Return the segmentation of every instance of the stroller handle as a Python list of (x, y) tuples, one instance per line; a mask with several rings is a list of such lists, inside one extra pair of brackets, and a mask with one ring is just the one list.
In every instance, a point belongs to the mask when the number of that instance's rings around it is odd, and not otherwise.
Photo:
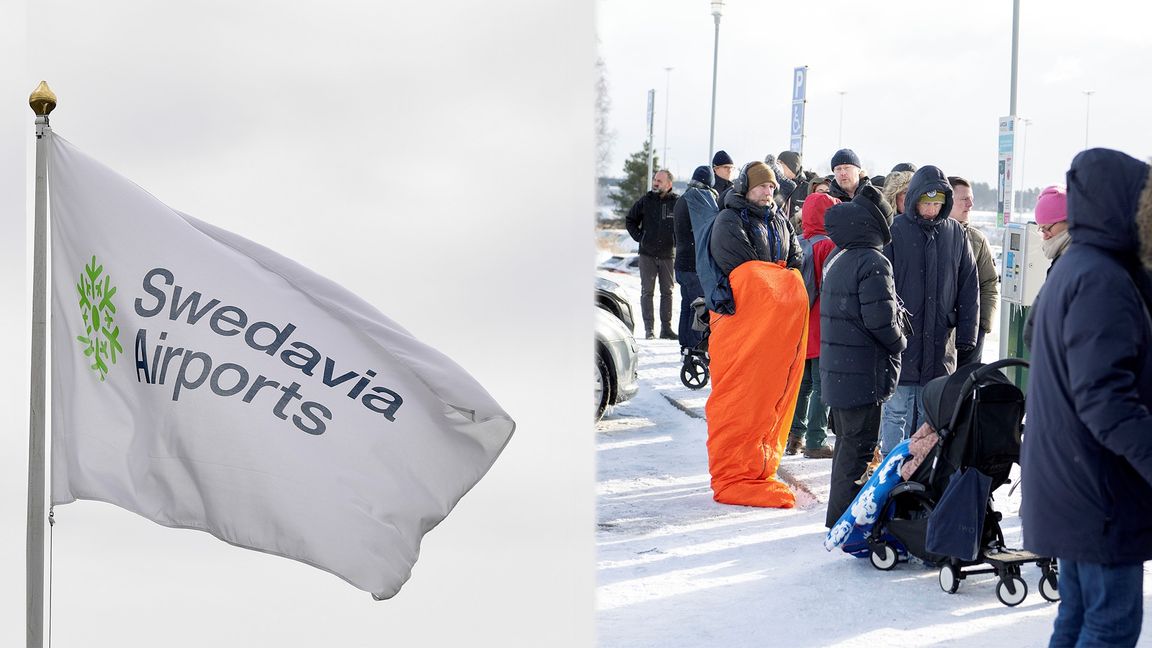
[[(1029, 361), (1019, 358), (1004, 358), (982, 366), (973, 371), (965, 380), (960, 391), (961, 394), (968, 394), (976, 383), (990, 374), (1003, 368), (1015, 366), (1030, 367)], [(963, 406), (963, 397), (956, 402), (947, 426), (938, 431), (941, 437), (940, 442), (936, 446), (930, 473), (930, 480), (934, 480), (935, 476), (937, 460), (939, 456), (940, 448), (945, 437), (949, 435), (958, 422)]]
[[(1030, 365), (1028, 361), (1020, 358), (1004, 358), (982, 366), (972, 372), (964, 382), (960, 391), (961, 394), (967, 394), (977, 382), (992, 373), (1006, 367), (1018, 366), (1028, 368)], [(956, 407), (950, 420), (950, 425), (955, 425), (958, 416), (961, 410), (961, 405), (962, 401), (958, 401)]]
[(1029, 367), (1030, 363), (1026, 360), (1019, 358), (1003, 358), (983, 366), (973, 372), (972, 376), (982, 378), (993, 371), (996, 371), (1002, 368), (1014, 366)]

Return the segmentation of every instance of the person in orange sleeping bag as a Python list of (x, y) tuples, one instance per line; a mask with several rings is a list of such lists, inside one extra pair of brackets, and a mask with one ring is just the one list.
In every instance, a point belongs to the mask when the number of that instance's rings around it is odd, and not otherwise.
[(705, 407), (708, 429), (708, 454), (712, 488), (716, 502), (760, 507), (793, 508), (795, 495), (776, 475), (795, 408), (804, 367), (808, 321), (808, 296), (800, 273), (801, 251), (790, 221), (776, 211), (772, 198), (777, 186), (775, 174), (762, 162), (745, 165), (725, 200), (724, 208), (715, 219), (708, 249), (732, 287), (735, 315), (711, 315), (709, 345), (712, 391)]

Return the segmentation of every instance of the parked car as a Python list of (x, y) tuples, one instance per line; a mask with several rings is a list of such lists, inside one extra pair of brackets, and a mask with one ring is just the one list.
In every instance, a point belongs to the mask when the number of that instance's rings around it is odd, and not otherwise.
[(613, 255), (598, 265), (598, 269), (637, 275), (639, 275), (639, 254), (624, 254), (622, 255)]
[(597, 276), (595, 287), (597, 305), (618, 317), (630, 332), (635, 330), (634, 325), (634, 317), (632, 307), (624, 291), (616, 282)]
[[(626, 327), (622, 316), (603, 304), (615, 304), (616, 297), (608, 287), (601, 288), (601, 280), (597, 280), (596, 289), (595, 350), (594, 354), (595, 374), (595, 420), (600, 420), (609, 407), (627, 401), (638, 392), (638, 362), (637, 347), (630, 325)], [(632, 309), (629, 305), (626, 312), (630, 322)], [(611, 281), (602, 280), (619, 290)]]

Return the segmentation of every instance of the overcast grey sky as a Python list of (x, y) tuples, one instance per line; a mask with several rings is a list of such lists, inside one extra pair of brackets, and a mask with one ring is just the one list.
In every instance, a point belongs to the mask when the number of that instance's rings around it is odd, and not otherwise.
[(588, 182), (557, 182), (556, 168), (587, 175), (592, 167), (593, 5), (560, 0), (401, 2), (295, 2), (0, 0), (0, 206), (5, 232), (0, 260), (8, 290), (0, 323), (10, 363), (0, 386), (8, 422), (0, 459), (0, 646), (23, 646), (26, 429), (25, 217), (33, 120), (26, 97), (45, 78), (60, 98), (51, 120), (55, 132), (175, 208), (243, 235), (286, 255), (349, 288), (470, 371), (518, 423), (518, 432), (488, 475), (427, 538), (411, 579), (396, 598), (382, 603), (326, 572), (299, 563), (229, 546), (204, 533), (164, 528), (106, 504), (79, 501), (56, 510), (53, 646), (272, 646), (569, 645), (592, 644), (594, 565), (589, 359), (592, 191)]
[[(974, 0), (960, 3), (902, 0), (868, 3), (834, 0), (812, 4), (726, 0), (721, 22), (715, 142), (741, 163), (788, 148), (792, 68), (809, 65), (804, 166), (826, 172), (833, 152), (840, 146), (841, 90), (844, 94), (843, 146), (854, 148), (872, 174), (885, 173), (897, 162), (938, 165), (947, 173), (995, 184), (997, 164), (997, 118), (1009, 114), (1012, 1)], [(1148, 34), (1152, 4), (1119, 0), (1091, 2), (1022, 0), (1017, 114), (1033, 121), (1017, 146), (1017, 160), (1024, 156), (1023, 182), (1032, 187), (1060, 182), (1074, 154), (1085, 147), (1086, 90), (1091, 90), (1089, 145), (1116, 148), (1143, 159), (1152, 154), (1152, 131), (1146, 127), (1147, 108), (1152, 102), (1148, 70), (1152, 47)], [(669, 166), (679, 177), (689, 175), (695, 166), (707, 163), (714, 29), (709, 0), (596, 0), (599, 39), (608, 74), (612, 103), (610, 126), (617, 132), (610, 172), (619, 175), (625, 157), (640, 148), (646, 136), (646, 92), (656, 89), (655, 147), (662, 156), (666, 118)], [(669, 111), (663, 114), (670, 67)]]

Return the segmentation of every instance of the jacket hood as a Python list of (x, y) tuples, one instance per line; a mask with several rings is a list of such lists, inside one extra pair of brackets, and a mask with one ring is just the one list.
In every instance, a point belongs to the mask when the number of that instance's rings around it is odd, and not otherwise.
[(1074, 159), (1066, 175), (1067, 185), (1067, 206), (1069, 229), (1073, 242), (1126, 254), (1140, 253), (1145, 258), (1149, 257), (1148, 250), (1152, 248), (1152, 200), (1140, 198), (1149, 192), (1147, 185), (1149, 165), (1116, 150), (1096, 148), (1081, 152)]
[(834, 205), (826, 210), (824, 221), (828, 236), (841, 249), (864, 247), (880, 249), (891, 241), (890, 225), (892, 218), (892, 209), (873, 186), (849, 202)]
[(802, 234), (806, 239), (818, 235), (827, 234), (825, 226), (825, 214), (830, 207), (840, 203), (839, 200), (823, 193), (816, 193), (808, 196), (803, 203), (801, 214)]
[[(953, 203), (953, 192), (951, 186), (946, 177), (940, 169), (931, 165), (927, 165), (920, 168), (912, 175), (905, 199), (905, 216), (923, 227), (934, 227), (949, 217)], [(921, 218), (916, 212), (916, 206), (921, 196), (931, 191), (943, 191), (945, 196), (945, 203), (937, 216), (930, 221)]]

